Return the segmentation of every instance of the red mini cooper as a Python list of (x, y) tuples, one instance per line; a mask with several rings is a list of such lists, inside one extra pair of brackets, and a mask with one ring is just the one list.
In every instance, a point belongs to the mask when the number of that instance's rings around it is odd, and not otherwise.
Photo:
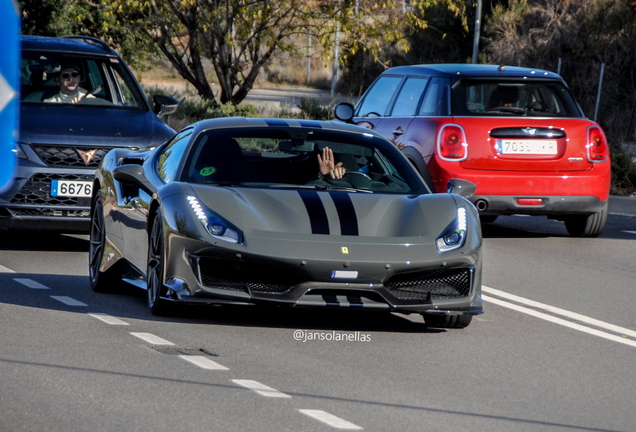
[(611, 176), (608, 143), (600, 125), (586, 118), (561, 77), (553, 72), (516, 67), (485, 65), (440, 64), (396, 67), (382, 73), (354, 107), (347, 103), (338, 104), (335, 109), (336, 118), (376, 130), (399, 146), (434, 191), (445, 193), (449, 178), (460, 178), (473, 182), (477, 187), (475, 195), (470, 198), (479, 211), (483, 222), (492, 222), (500, 215), (518, 214), (541, 215), (564, 221), (568, 231), (572, 236), (595, 237), (602, 232), (607, 221), (609, 192)]

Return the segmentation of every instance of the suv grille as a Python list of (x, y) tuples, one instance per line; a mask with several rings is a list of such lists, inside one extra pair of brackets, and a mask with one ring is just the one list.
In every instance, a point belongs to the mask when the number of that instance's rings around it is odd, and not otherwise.
[[(49, 166), (60, 167), (70, 167), (93, 168), (97, 168), (102, 159), (111, 148), (109, 147), (104, 148), (64, 146), (32, 145), (31, 147), (45, 164)], [(92, 156), (89, 162), (85, 163), (80, 154), (80, 151)], [(94, 154), (90, 154), (94, 151)]]
[(200, 281), (204, 286), (212, 288), (247, 292), (249, 291), (257, 293), (272, 294), (283, 294), (287, 293), (293, 289), (297, 282), (282, 279), (274, 274), (271, 269), (250, 267), (250, 269), (239, 268), (231, 263), (224, 261), (208, 258), (201, 258), (198, 260)]
[(467, 268), (457, 268), (453, 269), (449, 269), (397, 274), (384, 283), (385, 288), (400, 300), (425, 300), (430, 293), (431, 299), (436, 299), (459, 298), (468, 296), (470, 292), (471, 276), (471, 270)]
[[(86, 197), (57, 197), (51, 196), (51, 182), (53, 179), (60, 180), (70, 180), (93, 181), (94, 176), (91, 174), (80, 175), (76, 174), (49, 174), (39, 173), (32, 176), (29, 180), (12, 198), (10, 204), (37, 205), (64, 206), (90, 206), (90, 198)], [(15, 213), (21, 210), (13, 209)]]

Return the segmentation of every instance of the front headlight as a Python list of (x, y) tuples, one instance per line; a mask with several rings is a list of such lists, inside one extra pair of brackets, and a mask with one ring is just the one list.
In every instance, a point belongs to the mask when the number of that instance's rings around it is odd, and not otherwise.
[(437, 248), (440, 253), (454, 250), (460, 248), (464, 245), (466, 239), (467, 225), (467, 217), (466, 208), (460, 206), (457, 210), (457, 215), (454, 221), (445, 229), (443, 233), (436, 241)]
[(213, 237), (220, 240), (232, 243), (242, 243), (242, 233), (235, 227), (216, 214), (209, 210), (204, 210), (195, 196), (187, 196), (187, 199), (196, 216), (201, 222), (208, 233)]
[(15, 146), (13, 150), (12, 150), (16, 155), (17, 158), (23, 159), (27, 159), (27, 157), (20, 145), (19, 143), (15, 143)]

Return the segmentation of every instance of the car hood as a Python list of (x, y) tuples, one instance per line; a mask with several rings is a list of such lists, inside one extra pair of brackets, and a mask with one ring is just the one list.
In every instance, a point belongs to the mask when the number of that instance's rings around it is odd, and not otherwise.
[(219, 187), (192, 185), (193, 191), (202, 204), (235, 225), (249, 236), (282, 238), (288, 234), (291, 238), (301, 235), (318, 235), (322, 234), (378, 238), (415, 237), (424, 242), (434, 241), (454, 219), (457, 213), (455, 200), (451, 194), (436, 194), (414, 196), (340, 191), (318, 191), (311, 189), (290, 190)]
[(77, 107), (69, 105), (45, 104), (24, 104), (21, 109), (20, 116), (20, 142), (31, 144), (63, 144), (99, 146), (121, 146), (144, 147), (162, 142), (170, 138), (175, 132), (149, 111), (139, 111), (124, 109), (109, 109), (102, 106), (96, 107)]

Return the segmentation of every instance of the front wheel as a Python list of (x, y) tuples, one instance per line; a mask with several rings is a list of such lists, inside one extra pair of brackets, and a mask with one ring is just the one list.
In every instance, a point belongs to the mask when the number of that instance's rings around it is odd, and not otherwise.
[(164, 315), (168, 312), (166, 302), (161, 297), (164, 293), (163, 277), (165, 264), (164, 253), (164, 246), (163, 229), (160, 210), (157, 210), (153, 218), (148, 241), (147, 282), (147, 298), (148, 306), (152, 314), (159, 316)]
[(422, 314), (426, 325), (429, 327), (440, 328), (465, 328), (471, 323), (472, 319), (472, 315), (444, 315)]
[(101, 271), (101, 266), (104, 254), (106, 242), (105, 223), (103, 207), (102, 193), (100, 189), (95, 196), (91, 210), (91, 222), (89, 246), (89, 277), (91, 288), (96, 292), (102, 293), (113, 291), (118, 284), (116, 278), (110, 273)]
[(564, 219), (565, 227), (570, 235), (576, 237), (598, 237), (604, 229), (608, 218), (608, 204), (606, 203), (602, 210), (596, 213), (589, 215), (574, 215), (568, 216)]

